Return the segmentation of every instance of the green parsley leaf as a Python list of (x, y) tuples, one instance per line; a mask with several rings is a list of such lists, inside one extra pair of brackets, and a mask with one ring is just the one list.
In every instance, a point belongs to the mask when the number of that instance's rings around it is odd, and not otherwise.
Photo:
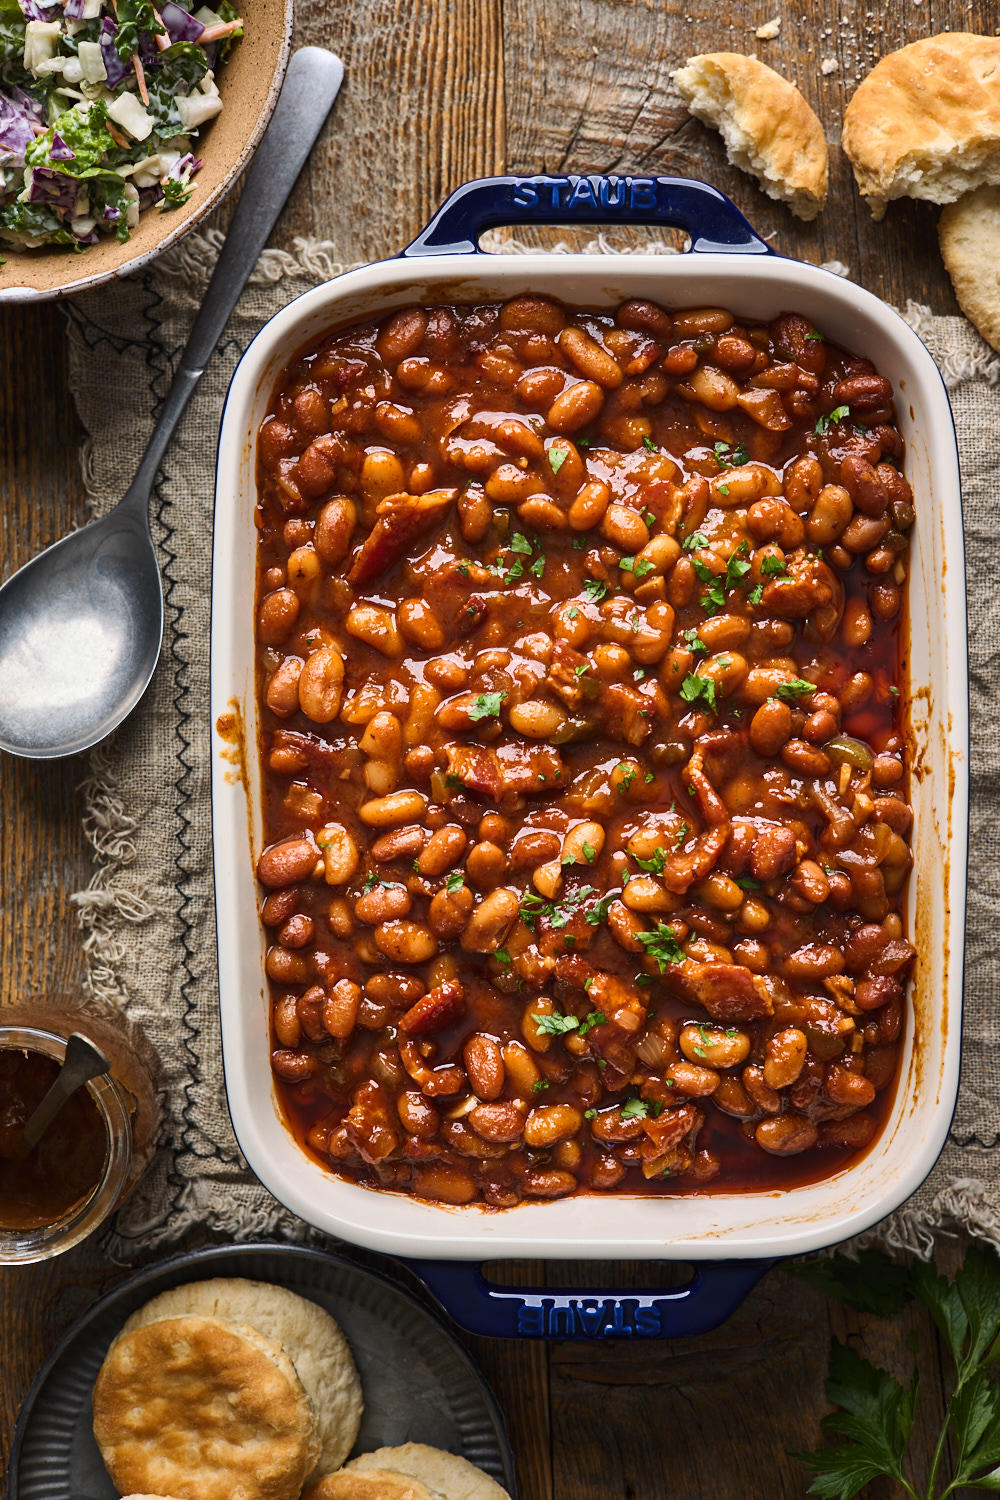
[(594, 864), (597, 856), (596, 849), (585, 840), (582, 845), (582, 851), (588, 863), (592, 865)]
[(586, 437), (580, 437), (575, 440), (577, 448), (588, 448), (591, 446), (592, 440)]
[(585, 536), (579, 536), (573, 539), (573, 546), (574, 550), (584, 550), (588, 542), (588, 538)]
[(757, 584), (750, 592), (748, 596), (748, 602), (753, 606), (759, 605), (761, 601), (763, 592), (763, 584)]
[(743, 540), (729, 559), (722, 589), (727, 590), (738, 586), (750, 570), (751, 564), (748, 558), (748, 543)]
[(736, 885), (741, 889), (747, 891), (759, 890), (761, 888), (760, 883), (755, 880), (751, 877), (744, 875), (732, 877)]
[(815, 435), (824, 435), (831, 425), (839, 425), (849, 414), (849, 406), (844, 405), (836, 407), (828, 416), (819, 416), (814, 429)]
[(699, 636), (697, 628), (693, 628), (682, 631), (682, 638), (688, 650), (694, 653), (701, 652), (707, 652), (708, 648)]
[(567, 925), (577, 909), (598, 894), (594, 887), (586, 886), (567, 895), (559, 902), (549, 901), (530, 891), (523, 894), (520, 905), (521, 915), (528, 926), (532, 927), (536, 918), (541, 917), (547, 918), (553, 929), (561, 929)]
[(591, 602), (598, 602), (604, 599), (608, 592), (607, 585), (602, 581), (594, 579), (587, 579), (584, 584), (584, 591)]
[(651, 784), (655, 779), (655, 774), (651, 771), (647, 771), (644, 778), (645, 784)]
[(857, 1259), (838, 1254), (786, 1263), (785, 1270), (827, 1296), (843, 1302), (855, 1311), (883, 1315), (898, 1313), (912, 1299), (913, 1293), (909, 1284), (909, 1271), (905, 1266), (892, 1262), (879, 1250), (865, 1249), (857, 1253)]
[(693, 704), (702, 698), (713, 713), (717, 713), (716, 696), (716, 682), (711, 678), (688, 674), (685, 678), (678, 693), (685, 702)]
[(574, 620), (578, 618), (579, 614), (579, 609), (575, 606), (571, 606), (567, 611), (567, 615), (569, 619)]
[(547, 455), (549, 464), (554, 475), (558, 473), (569, 455), (569, 448), (562, 446), (553, 446), (548, 449)]
[(634, 769), (628, 766), (623, 763), (619, 763), (615, 768), (615, 773), (620, 772), (624, 773), (617, 782), (619, 795), (623, 795), (627, 792), (635, 778), (636, 773)]
[(704, 548), (709, 546), (709, 540), (700, 531), (696, 531), (685, 539), (682, 545), (684, 550), (688, 552)]
[(591, 1011), (579, 1026), (579, 1034), (581, 1037), (585, 1035), (596, 1026), (606, 1024), (607, 1018), (603, 1011)]
[(825, 341), (823, 335), (814, 331), (805, 335), (805, 339), (808, 341), (818, 341), (822, 342)]
[(381, 878), (377, 872), (373, 871), (368, 874), (362, 886), (362, 894), (367, 894), (376, 886), (381, 884)]
[(652, 855), (647, 861), (636, 855), (631, 855), (638, 866), (645, 871), (659, 877), (663, 874), (667, 854), (661, 846), (653, 850)]
[(533, 1014), (532, 1018), (535, 1022), (539, 1031), (548, 1036), (562, 1036), (578, 1029), (581, 1024), (576, 1016), (555, 1012), (551, 1015)]
[(739, 444), (734, 448), (727, 442), (718, 441), (714, 446), (714, 455), (717, 462), (723, 469), (741, 466), (749, 462), (748, 452), (744, 444)]
[[(833, 1341), (830, 1360), (830, 1377), (826, 1383), (827, 1397), (841, 1409), (823, 1421), (826, 1429), (846, 1437), (849, 1441), (811, 1453), (793, 1455), (815, 1474), (811, 1492), (839, 1500), (850, 1500), (870, 1481), (885, 1474), (904, 1484), (902, 1464), (914, 1422), (919, 1373), (915, 1368), (910, 1388), (902, 1386), (889, 1373), (868, 1363), (851, 1346)], [(916, 1493), (907, 1485), (908, 1494)]]
[(618, 892), (614, 890), (607, 894), (589, 911), (585, 915), (585, 921), (592, 926), (598, 926), (607, 921), (610, 906), (617, 898)]
[(505, 948), (500, 948), (495, 951), (494, 956), (501, 965), (510, 965), (512, 961), (509, 951)]
[(893, 685), (890, 685), (889, 690), (890, 695), (894, 697), (899, 697), (899, 688)]
[(532, 1088), (533, 1093), (539, 1093), (549, 1088), (549, 1081), (544, 1079), (539, 1079), (533, 1083)]
[(451, 772), (447, 772), (445, 776), (445, 784), (446, 788), (465, 791), (467, 789), (462, 779), (458, 776)]
[(719, 485), (719, 493), (728, 496), (729, 492), (729, 485)]
[(685, 961), (685, 955), (672, 929), (662, 922), (657, 922), (655, 930), (635, 934), (638, 940), (645, 948), (648, 955), (656, 960), (661, 974), (665, 972), (667, 963), (676, 964)]
[(779, 685), (775, 692), (775, 696), (788, 703), (793, 703), (799, 698), (810, 694), (816, 691), (816, 685), (803, 679), (797, 678)]
[(468, 578), (469, 574), (469, 566), (467, 562), (462, 562), (457, 565), (457, 570), (462, 577)]
[(504, 691), (500, 691), (477, 695), (467, 709), (469, 719), (475, 722), (499, 716), (501, 710), (501, 706), (508, 694)]
[(517, 554), (530, 555), (533, 549), (531, 544), (523, 534), (519, 533), (515, 533), (512, 537), (504, 550), (513, 552)]
[(544, 555), (541, 555), (530, 565), (529, 570), (537, 579), (541, 579), (545, 571), (546, 561)]
[(657, 452), (656, 445), (648, 434), (644, 434), (642, 439), (644, 447), (650, 452)]
[(621, 1107), (620, 1113), (623, 1120), (646, 1117), (649, 1112), (648, 1101), (637, 1098), (625, 1100)]
[(691, 830), (689, 825), (685, 820), (675, 837), (674, 847), (675, 851), (679, 851)]
[(772, 577), (786, 576), (788, 572), (787, 566), (784, 560), (769, 553), (761, 560), (761, 571), (765, 576)]
[(464, 879), (463, 874), (459, 871), (453, 871), (448, 876), (446, 882), (446, 889), (449, 893), (457, 891), (464, 883)]

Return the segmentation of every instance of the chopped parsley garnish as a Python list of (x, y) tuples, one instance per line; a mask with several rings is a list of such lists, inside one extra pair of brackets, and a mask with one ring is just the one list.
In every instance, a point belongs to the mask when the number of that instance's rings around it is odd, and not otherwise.
[(456, 789), (464, 791), (467, 789), (462, 779), (458, 776), (451, 772), (447, 772), (445, 778), (445, 784), (446, 788)]
[(642, 578), (654, 570), (654, 564), (646, 558), (625, 557), (619, 560), (619, 566), (622, 571), (633, 572), (636, 578)]
[(575, 606), (571, 606), (567, 611), (567, 617), (571, 620), (577, 619), (579, 615), (579, 609)]
[(617, 891), (613, 891), (603, 897), (594, 908), (585, 914), (585, 921), (592, 926), (598, 926), (607, 921), (610, 906), (617, 897)]
[(890, 694), (895, 697), (899, 697), (899, 688), (891, 684), (888, 690)]
[(831, 425), (839, 425), (849, 414), (849, 405), (837, 406), (828, 416), (819, 416), (814, 429), (815, 435), (824, 435)]
[(507, 696), (505, 690), (477, 695), (467, 709), (469, 719), (475, 722), (499, 716), (502, 704)]
[(576, 1016), (556, 1012), (550, 1015), (533, 1013), (532, 1018), (536, 1024), (539, 1031), (548, 1036), (562, 1036), (578, 1029), (581, 1024)]
[(469, 566), (467, 562), (462, 562), (457, 565), (457, 570), (462, 577), (468, 578), (469, 574)]
[(680, 696), (686, 703), (695, 704), (699, 699), (703, 699), (713, 713), (717, 713), (716, 694), (716, 682), (711, 678), (688, 674), (685, 678), (679, 691)]
[(532, 1088), (533, 1093), (539, 1093), (549, 1088), (549, 1084), (548, 1080), (540, 1079), (533, 1083)]
[(603, 1011), (591, 1011), (579, 1026), (579, 1035), (584, 1036), (595, 1027), (601, 1025), (606, 1024), (607, 1018)]
[(748, 559), (748, 544), (744, 539), (730, 557), (728, 561), (723, 587), (726, 590), (739, 586), (750, 570), (751, 565)]
[(761, 888), (760, 883), (751, 877), (744, 875), (732, 877), (736, 885), (745, 891), (755, 891)]
[(788, 570), (784, 560), (769, 553), (761, 561), (761, 571), (765, 576), (772, 577), (787, 576)]
[(647, 860), (633, 854), (632, 857), (641, 869), (658, 877), (662, 875), (665, 867), (666, 855), (665, 850), (661, 847), (655, 849), (651, 857)]
[(701, 652), (707, 652), (708, 648), (699, 636), (697, 628), (692, 628), (682, 631), (682, 638), (688, 650), (694, 653)]
[(587, 544), (587, 536), (579, 536), (573, 539), (573, 546), (574, 550), (584, 550)]
[(584, 591), (591, 602), (598, 602), (605, 598), (608, 592), (607, 585), (602, 581), (594, 579), (587, 579), (584, 584)]
[(362, 887), (362, 894), (367, 894), (376, 886), (381, 884), (381, 878), (376, 871), (372, 871), (367, 876)]
[(448, 875), (446, 882), (446, 890), (450, 893), (454, 892), (461, 888), (464, 882), (463, 874), (457, 870)]
[(664, 1105), (663, 1100), (654, 1100), (650, 1101), (637, 1098), (627, 1099), (622, 1105), (620, 1111), (622, 1120), (647, 1117), (656, 1118), (662, 1113)]
[(719, 441), (714, 444), (714, 455), (717, 462), (723, 469), (741, 466), (749, 462), (749, 456), (745, 445), (741, 443), (734, 448), (727, 442)]
[(686, 957), (672, 929), (663, 922), (658, 922), (654, 930), (635, 934), (639, 942), (645, 947), (647, 954), (657, 962), (661, 974), (665, 972), (667, 963), (675, 964), (684, 962)]
[(650, 452), (656, 452), (656, 445), (648, 434), (644, 434), (642, 440), (644, 447)]
[(595, 848), (589, 842), (584, 841), (582, 845), (582, 851), (589, 865), (594, 865), (597, 856)]
[(569, 451), (567, 447), (558, 447), (554, 446), (549, 448), (547, 456), (549, 464), (553, 474), (557, 474), (568, 457)]
[(762, 583), (759, 583), (751, 590), (748, 596), (748, 602), (753, 606), (759, 605), (761, 601), (764, 587)]
[(591, 1120), (597, 1117), (598, 1111), (594, 1108), (584, 1111), (584, 1119)]
[(798, 698), (803, 697), (816, 691), (816, 685), (801, 678), (797, 678), (781, 684), (776, 688), (774, 696), (788, 703), (794, 703)]
[(498, 948), (495, 953), (494, 956), (501, 965), (510, 965), (512, 961), (509, 951), (505, 948)]
[(628, 766), (623, 763), (619, 763), (615, 768), (615, 773), (620, 772), (625, 773), (619, 778), (618, 785), (619, 795), (624, 795), (630, 787), (635, 778), (636, 773), (634, 769)]
[(592, 440), (586, 437), (581, 437), (576, 439), (576, 447), (589, 448)]
[[(545, 899), (532, 892), (525, 892), (520, 902), (520, 912), (527, 925), (532, 928), (537, 917), (546, 917), (553, 929), (560, 929), (566, 926), (580, 907), (598, 894), (596, 887), (586, 886), (564, 897), (560, 903)], [(595, 917), (595, 912), (589, 912), (585, 920), (595, 926), (607, 916)], [(616, 897), (614, 892), (610, 897), (606, 897), (599, 904), (597, 911)]]
[(545, 571), (546, 561), (545, 557), (542, 553), (535, 561), (531, 563), (529, 570), (535, 578), (541, 580)]
[(581, 677), (590, 670), (590, 663), (584, 663), (574, 669), (577, 678)]
[(825, 341), (823, 335), (814, 331), (805, 335), (805, 339), (808, 341), (817, 341), (821, 342)]
[(530, 555), (533, 549), (531, 544), (523, 534), (519, 533), (515, 533), (508, 544), (505, 550), (524, 555)]
[(690, 825), (685, 821), (675, 837), (675, 843), (674, 845), (675, 851), (679, 851), (685, 840), (690, 832)]
[(685, 539), (682, 545), (684, 550), (689, 552), (710, 546), (709, 541), (700, 531), (696, 531)]
[(655, 780), (655, 774), (651, 771), (646, 771), (644, 779), (647, 785), (651, 783)]

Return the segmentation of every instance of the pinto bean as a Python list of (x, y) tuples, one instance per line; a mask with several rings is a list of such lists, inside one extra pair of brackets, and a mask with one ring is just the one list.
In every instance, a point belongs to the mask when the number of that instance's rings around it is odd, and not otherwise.
[(318, 856), (317, 847), (309, 840), (302, 838), (290, 838), (272, 845), (260, 855), (257, 865), (257, 876), (261, 883), (270, 889), (278, 889), (299, 883), (314, 871)]

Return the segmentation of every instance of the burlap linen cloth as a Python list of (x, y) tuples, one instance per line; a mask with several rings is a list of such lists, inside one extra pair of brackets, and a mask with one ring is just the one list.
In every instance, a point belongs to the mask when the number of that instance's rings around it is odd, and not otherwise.
[[(171, 1096), (165, 1143), (149, 1173), (116, 1219), (116, 1249), (123, 1254), (176, 1238), (197, 1223), (240, 1239), (266, 1233), (301, 1238), (310, 1231), (276, 1202), (251, 1174), (233, 1138), (224, 1095), (218, 1003), (211, 850), (209, 702), (209, 642), (214, 465), (223, 402), (235, 365), (260, 326), (291, 299), (342, 270), (333, 244), (296, 240), (293, 253), (267, 251), (262, 257), (170, 447), (154, 493), (152, 524), (164, 582), (167, 628), (158, 669), (142, 704), (115, 736), (92, 753), (83, 789), (84, 825), (97, 870), (88, 888), (76, 895), (90, 991), (118, 1005), (143, 1028), (163, 1058)], [(969, 594), (972, 748), (972, 800), (962, 1084), (952, 1130), (937, 1166), (919, 1192), (875, 1231), (885, 1243), (928, 1254), (936, 1232), (960, 1226), (1000, 1247), (1000, 1030), (996, 1014), (1000, 901), (1000, 592), (996, 587), (995, 488), (1000, 465), (1000, 362), (968, 323), (909, 304), (905, 315), (933, 354), (949, 387), (961, 453)], [(92, 515), (103, 515), (128, 486), (207, 283), (220, 239), (218, 230), (192, 235), (143, 274), (69, 301), (71, 387), (88, 439), (81, 457)], [(493, 248), (516, 252), (516, 242), (498, 243)]]

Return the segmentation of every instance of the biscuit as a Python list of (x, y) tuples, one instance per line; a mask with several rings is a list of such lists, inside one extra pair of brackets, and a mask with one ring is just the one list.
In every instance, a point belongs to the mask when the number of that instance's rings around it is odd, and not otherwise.
[(232, 1325), (216, 1318), (180, 1317), (121, 1333), (110, 1347), (93, 1388), (94, 1433), (107, 1469), (119, 1492), (175, 1496), (180, 1500), (296, 1500), (319, 1455), (312, 1408), (290, 1360), (278, 1344), (251, 1328)]
[(984, 186), (942, 209), (938, 229), (941, 253), (963, 312), (992, 347), (1000, 353), (1000, 186)]
[(415, 1480), (447, 1500), (509, 1500), (507, 1492), (484, 1472), (462, 1457), (423, 1444), (410, 1442), (398, 1447), (384, 1447), (351, 1460), (345, 1467), (345, 1472), (362, 1472), (385, 1469)]
[(953, 202), (976, 187), (1000, 183), (1000, 39), (955, 31), (923, 39), (884, 56), (863, 81), (846, 107), (842, 145), (852, 164), (859, 190), (869, 201), (875, 219), (882, 219), (888, 202), (905, 195), (941, 204)]
[(280, 1286), (239, 1278), (213, 1278), (172, 1288), (153, 1299), (125, 1322), (125, 1332), (165, 1318), (192, 1315), (214, 1317), (256, 1328), (265, 1336), (278, 1342), (290, 1357), (316, 1414), (321, 1452), (316, 1471), (317, 1476), (340, 1468), (355, 1443), (363, 1409), (361, 1385), (347, 1341), (335, 1320), (317, 1304)]
[(345, 1469), (325, 1477), (304, 1493), (303, 1500), (446, 1500), (438, 1492), (429, 1490), (417, 1479), (386, 1469), (374, 1468), (364, 1471)]
[(715, 53), (689, 58), (685, 66), (670, 75), (695, 118), (721, 131), (730, 163), (756, 177), (764, 192), (773, 199), (786, 202), (793, 213), (803, 220), (812, 220), (825, 205), (828, 180), (828, 150), (821, 123), (797, 88), (759, 60), (736, 53)]

